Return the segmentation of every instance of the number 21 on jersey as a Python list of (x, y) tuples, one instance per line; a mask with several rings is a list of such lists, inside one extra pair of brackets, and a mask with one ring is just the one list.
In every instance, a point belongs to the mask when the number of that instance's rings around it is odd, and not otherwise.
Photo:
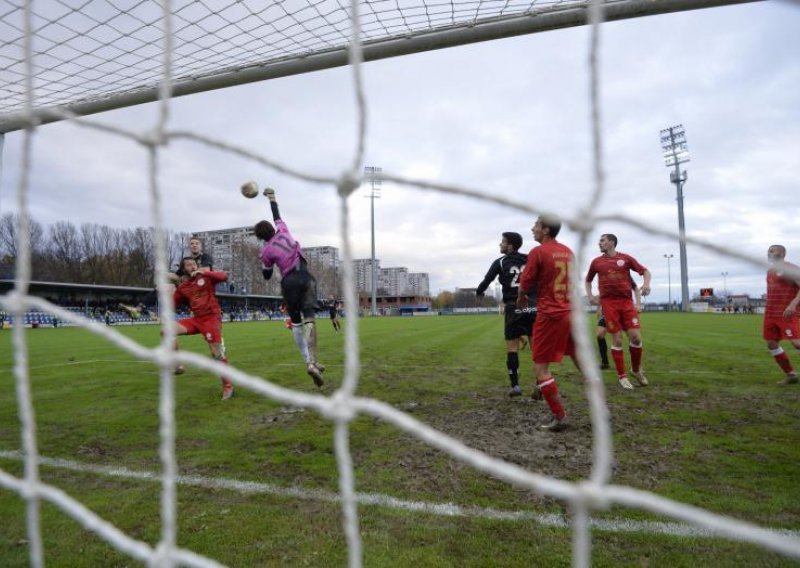
[(554, 280), (553, 289), (554, 295), (561, 298), (566, 298), (569, 283), (568, 280), (569, 274), (567, 261), (555, 261), (555, 266), (557, 273)]

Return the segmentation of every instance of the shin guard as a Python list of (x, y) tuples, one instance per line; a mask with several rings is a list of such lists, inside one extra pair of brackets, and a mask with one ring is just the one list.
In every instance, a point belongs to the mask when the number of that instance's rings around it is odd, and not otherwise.
[(309, 355), (312, 362), (316, 363), (318, 359), (317, 332), (315, 322), (314, 320), (308, 320), (303, 323), (303, 332), (308, 348)]
[(310, 363), (311, 359), (309, 353), (308, 345), (303, 330), (303, 324), (301, 323), (296, 324), (292, 322), (292, 334), (299, 351), (305, 363)]

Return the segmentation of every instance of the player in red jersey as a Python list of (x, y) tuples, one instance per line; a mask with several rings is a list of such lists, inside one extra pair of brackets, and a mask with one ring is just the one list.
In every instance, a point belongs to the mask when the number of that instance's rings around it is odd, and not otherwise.
[[(204, 248), (203, 241), (197, 237), (192, 237), (189, 241), (189, 257), (194, 258), (197, 264), (198, 270), (203, 271), (213, 270), (213, 257), (208, 253), (204, 252)], [(169, 273), (168, 277), (176, 287), (189, 276), (184, 271), (180, 262), (175, 273)], [(175, 376), (185, 373), (185, 367), (182, 365), (177, 365), (174, 371)], [(175, 351), (179, 349), (177, 338), (174, 347)], [(221, 342), (224, 354), (224, 337)]]
[[(614, 234), (602, 234), (599, 241), (599, 247), (602, 255), (594, 259), (591, 263), (585, 279), (585, 288), (588, 299), (593, 304), (600, 305), (605, 318), (607, 331), (612, 335), (612, 344), (611, 351), (620, 385), (627, 390), (633, 387), (626, 375), (622, 345), (622, 330), (628, 334), (631, 361), (631, 373), (641, 386), (645, 386), (649, 383), (641, 368), (642, 348), (639, 314), (632, 300), (631, 270), (643, 276), (641, 296), (649, 296), (651, 275), (648, 269), (639, 263), (634, 257), (616, 250), (618, 239)], [(592, 285), (595, 275), (598, 275), (599, 298), (592, 294)]]
[[(183, 303), (188, 303), (192, 312), (192, 317), (176, 322), (176, 335), (190, 335), (201, 334), (208, 344), (214, 359), (227, 363), (227, 358), (224, 352), (222, 341), (221, 309), (216, 296), (215, 287), (217, 283), (227, 281), (228, 277), (226, 272), (209, 270), (203, 271), (198, 269), (197, 261), (192, 257), (184, 257), (181, 262), (180, 268), (187, 276), (176, 289), (174, 293), (174, 304), (177, 306)], [(221, 380), (223, 386), (222, 395), (222, 400), (229, 400), (234, 394), (234, 388), (230, 380), (223, 376)]]
[(533, 238), (541, 245), (531, 250), (519, 281), (517, 308), (524, 309), (528, 307), (528, 293), (535, 290), (537, 294), (537, 314), (532, 333), (532, 355), (537, 383), (534, 388), (533, 399), (544, 397), (553, 415), (550, 422), (539, 427), (544, 431), (557, 432), (567, 428), (567, 418), (555, 380), (549, 370), (549, 364), (560, 362), (565, 354), (574, 358), (574, 344), (572, 338), (570, 315), (570, 272), (574, 257), (571, 249), (555, 240), (561, 228), (560, 219), (552, 216), (540, 216), (532, 228)]
[(785, 262), (786, 248), (782, 245), (771, 245), (768, 250), (768, 260), (775, 265), (767, 271), (767, 296), (763, 327), (763, 336), (768, 348), (778, 364), (787, 375), (779, 384), (798, 384), (798, 376), (787, 355), (780, 346), (779, 342), (784, 339), (790, 341), (796, 349), (800, 352), (800, 331), (798, 306), (800, 302), (800, 278), (785, 275), (784, 267), (789, 267), (800, 270), (796, 265)]

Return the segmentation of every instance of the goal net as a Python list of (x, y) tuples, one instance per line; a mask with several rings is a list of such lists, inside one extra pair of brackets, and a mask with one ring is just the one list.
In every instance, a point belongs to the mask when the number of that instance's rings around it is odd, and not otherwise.
[[(605, 189), (598, 94), (598, 48), (603, 21), (744, 2), (732, 0), (533, 0), (526, 2), (503, 0), (432, 2), (421, 0), (342, 2), (330, 0), (276, 2), (257, 10), (249, 2), (140, 1), (120, 10), (114, 3), (98, 1), (19, 2), (0, 0), (0, 94), (0, 133), (25, 130), (17, 205), (20, 215), (20, 238), (14, 290), (0, 298), (0, 304), (20, 322), (26, 309), (38, 309), (85, 328), (143, 360), (153, 361), (160, 369), (161, 534), (155, 547), (119, 530), (60, 489), (40, 480), (39, 467), (48, 459), (39, 453), (31, 392), (28, 346), (22, 325), (13, 327), (16, 393), (22, 430), (23, 476), (17, 477), (0, 468), (0, 485), (25, 498), (30, 565), (44, 565), (40, 503), (47, 500), (131, 558), (153, 565), (218, 566), (216, 561), (176, 546), (178, 464), (175, 458), (175, 400), (172, 370), (178, 362), (229, 376), (234, 383), (276, 401), (314, 410), (333, 422), (341, 507), (350, 567), (363, 564), (357, 494), (349, 442), (350, 423), (359, 415), (375, 416), (448, 455), (498, 479), (566, 503), (572, 513), (572, 564), (585, 567), (591, 563), (591, 514), (615, 504), (650, 512), (728, 537), (800, 559), (800, 545), (795, 538), (642, 491), (611, 484), (613, 455), (608, 411), (594, 353), (586, 339), (586, 317), (580, 307), (578, 273), (574, 271), (574, 325), (582, 366), (590, 370), (586, 383), (593, 433), (593, 465), (590, 478), (577, 483), (544, 476), (482, 453), (382, 401), (357, 396), (360, 372), (357, 305), (351, 259), (351, 227), (347, 197), (360, 186), (364, 152), (368, 144), (365, 111), (369, 96), (363, 89), (359, 68), (364, 61), (589, 23), (593, 32), (589, 55), (595, 179), (594, 191), (578, 216), (563, 221), (580, 236), (576, 262), (582, 263), (588, 241), (597, 222), (594, 210)], [(346, 325), (344, 381), (329, 398), (285, 389), (265, 379), (190, 353), (171, 351), (174, 330), (165, 325), (162, 343), (153, 350), (28, 293), (31, 273), (28, 206), (33, 133), (45, 123), (66, 119), (116, 134), (148, 150), (151, 212), (156, 238), (156, 282), (167, 283), (167, 258), (157, 156), (169, 139), (188, 138), (259, 163), (297, 178), (335, 188), (339, 197)], [(359, 107), (359, 141), (341, 176), (316, 176), (290, 168), (256, 152), (191, 132), (171, 132), (165, 124), (171, 98), (176, 96), (349, 64)], [(84, 117), (89, 114), (157, 100), (162, 111), (155, 127), (142, 133)], [(544, 211), (465, 187), (411, 180), (384, 170), (383, 180), (421, 189), (451, 193), (522, 210), (534, 216)], [(710, 250), (757, 264), (764, 263), (713, 243), (691, 241)], [(159, 296), (166, 322), (175, 314), (163, 285)], [(629, 217), (614, 220), (652, 230)]]

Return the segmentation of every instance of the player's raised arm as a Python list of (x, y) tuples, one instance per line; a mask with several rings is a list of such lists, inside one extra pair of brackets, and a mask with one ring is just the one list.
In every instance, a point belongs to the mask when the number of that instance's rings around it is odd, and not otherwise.
[(281, 219), (278, 206), (276, 199), (275, 190), (272, 188), (269, 187), (265, 188), (263, 193), (269, 200), (274, 222)]
[(229, 276), (227, 272), (223, 271), (203, 270), (203, 268), (198, 268), (197, 273), (204, 275), (215, 283), (223, 282), (227, 281)]
[(486, 274), (483, 280), (479, 285), (476, 290), (476, 296), (481, 297), (483, 296), (486, 290), (491, 283), (500, 273), (500, 263), (499, 259), (493, 262)]

